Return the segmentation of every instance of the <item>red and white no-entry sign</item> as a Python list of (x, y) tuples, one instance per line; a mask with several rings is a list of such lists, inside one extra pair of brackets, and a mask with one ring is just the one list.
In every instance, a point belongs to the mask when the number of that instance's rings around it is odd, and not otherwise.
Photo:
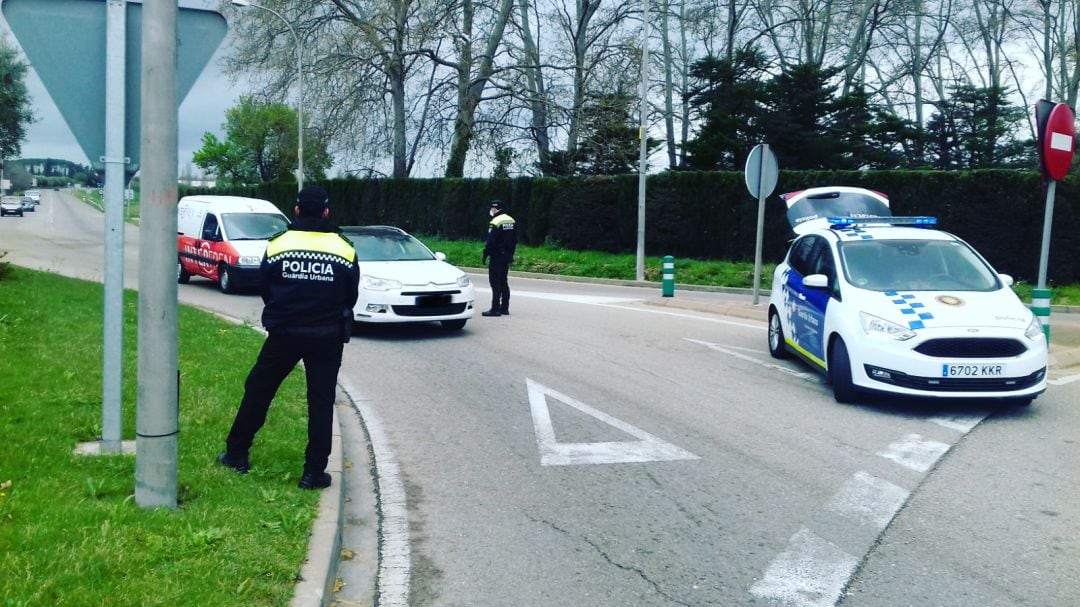
[[(1040, 157), (1043, 169), (1048, 178), (1056, 181), (1062, 179), (1068, 172), (1073, 160), (1076, 136), (1075, 121), (1074, 113), (1067, 104), (1059, 103), (1054, 105), (1046, 116), (1037, 116), (1037, 122), (1039, 127), (1040, 149)], [(1040, 102), (1044, 107), (1036, 108), (1041, 110), (1050, 104), (1046, 102)]]

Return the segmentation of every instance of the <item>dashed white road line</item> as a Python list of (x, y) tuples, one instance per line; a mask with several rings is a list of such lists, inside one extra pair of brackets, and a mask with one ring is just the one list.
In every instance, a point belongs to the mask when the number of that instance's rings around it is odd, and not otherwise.
[(1080, 380), (1080, 374), (1076, 374), (1048, 380), (1047, 384), (1048, 383), (1052, 385), (1064, 385), (1072, 383)]
[(928, 419), (928, 421), (964, 434), (968, 432), (986, 418), (987, 414), (982, 414), (965, 416), (961, 415), (953, 416), (939, 416)]
[(804, 527), (789, 540), (787, 549), (774, 559), (761, 579), (750, 588), (750, 593), (757, 597), (770, 600), (783, 607), (832, 607), (858, 564), (858, 559)]
[(925, 472), (930, 469), (943, 454), (948, 451), (950, 445), (936, 441), (927, 439), (917, 434), (909, 434), (901, 440), (893, 443), (886, 450), (877, 454), (895, 462), (905, 467), (918, 472)]
[(884, 530), (909, 497), (910, 492), (888, 481), (865, 472), (860, 471), (842, 485), (841, 489), (833, 496), (826, 509), (873, 525), (879, 530)]
[(727, 346), (690, 338), (683, 338), (687, 341), (702, 345), (716, 351), (721, 352), (742, 360), (763, 366), (763, 367), (774, 370), (814, 383), (823, 383), (824, 380), (817, 373), (800, 372), (785, 366), (773, 363), (735, 351), (733, 347)]

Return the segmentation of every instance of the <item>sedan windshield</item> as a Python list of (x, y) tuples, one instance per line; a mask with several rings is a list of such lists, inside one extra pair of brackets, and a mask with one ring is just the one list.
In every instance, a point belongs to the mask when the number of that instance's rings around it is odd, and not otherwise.
[(860, 288), (879, 291), (915, 291), (924, 290), (973, 291), (992, 291), (1001, 287), (997, 276), (971, 248), (962, 242), (933, 240), (865, 240), (842, 243), (840, 250), (845, 276), (850, 283)]
[(287, 228), (288, 222), (283, 215), (271, 213), (226, 213), (222, 217), (225, 232), (231, 240), (265, 240)]
[(417, 261), (434, 259), (433, 255), (424, 245), (414, 238), (405, 234), (368, 234), (346, 233), (347, 238), (352, 241), (356, 249), (359, 261)]

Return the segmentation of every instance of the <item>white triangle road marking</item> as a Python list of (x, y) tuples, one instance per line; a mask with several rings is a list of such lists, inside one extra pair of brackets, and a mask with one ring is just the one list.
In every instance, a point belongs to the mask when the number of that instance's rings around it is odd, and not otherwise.
[[(697, 460), (698, 456), (673, 445), (629, 424), (536, 382), (526, 378), (531, 410), (542, 466), (593, 464), (636, 463), (656, 461)], [(597, 442), (593, 443), (561, 443), (557, 441), (551, 419), (547, 401), (548, 396), (639, 439), (638, 441)]]

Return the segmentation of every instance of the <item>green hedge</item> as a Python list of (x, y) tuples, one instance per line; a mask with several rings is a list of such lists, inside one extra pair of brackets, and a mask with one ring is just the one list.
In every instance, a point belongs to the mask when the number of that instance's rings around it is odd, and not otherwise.
[[(408, 231), (454, 239), (482, 239), (487, 223), (487, 202), (496, 197), (504, 201), (517, 221), (520, 241), (532, 245), (552, 244), (570, 249), (622, 252), (636, 251), (638, 177), (632, 175), (611, 177), (484, 179), (332, 180), (321, 184), (331, 193), (333, 220), (341, 225), (370, 224), (396, 225)], [(766, 203), (763, 257), (766, 262), (781, 261), (792, 236), (779, 193), (826, 185), (857, 186), (888, 193), (895, 215), (931, 215), (939, 217), (939, 227), (960, 236), (981, 251), (998, 270), (1030, 283), (1036, 281), (1041, 243), (1045, 193), (1039, 174), (1028, 171), (991, 170), (964, 172), (920, 171), (781, 171), (778, 188)], [(741, 172), (668, 172), (647, 178), (646, 251), (649, 255), (752, 261), (755, 251), (757, 203), (748, 193)], [(1075, 176), (1058, 184), (1048, 272), (1049, 281), (1062, 284), (1080, 282), (1080, 186)], [(230, 193), (270, 199), (291, 214), (296, 185), (286, 183), (234, 189)]]

